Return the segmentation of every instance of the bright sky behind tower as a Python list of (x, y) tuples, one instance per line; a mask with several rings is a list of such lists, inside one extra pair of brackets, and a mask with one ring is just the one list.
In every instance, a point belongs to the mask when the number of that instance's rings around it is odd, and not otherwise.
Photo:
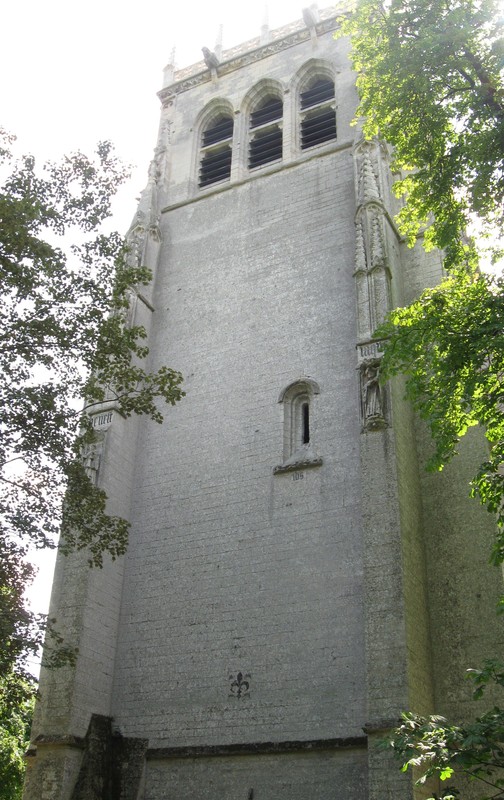
[[(229, 0), (183, 2), (144, 0), (138, 3), (113, 0), (89, 0), (79, 4), (61, 0), (25, 0), (19, 3), (9, 3), (2, 13), (2, 30), (0, 34), (0, 125), (17, 135), (21, 150), (42, 159), (78, 149), (90, 152), (99, 139), (109, 139), (115, 144), (119, 157), (137, 167), (129, 185), (121, 191), (121, 203), (117, 205), (116, 227), (123, 232), (127, 229), (135, 209), (135, 200), (146, 181), (147, 169), (156, 141), (160, 105), (155, 93), (162, 87), (162, 69), (169, 61), (174, 46), (177, 69), (202, 60), (201, 46), (214, 49), (220, 25), (223, 25), (223, 48), (228, 48), (259, 35), (266, 13), (265, 2), (243, 4)], [(269, 0), (267, 13), (271, 30), (301, 18), (302, 7), (310, 0)], [(320, 2), (321, 8), (332, 4)]]

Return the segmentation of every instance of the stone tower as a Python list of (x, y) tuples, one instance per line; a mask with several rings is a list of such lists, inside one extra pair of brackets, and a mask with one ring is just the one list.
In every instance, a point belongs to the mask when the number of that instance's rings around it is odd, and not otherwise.
[(345, 40), (334, 41), (337, 11), (310, 8), (299, 21), (224, 53), (205, 53), (205, 61), (181, 72), (165, 71), (160, 130), (146, 188), (128, 236), (135, 256), (154, 271), (151, 289), (132, 298), (131, 317), (148, 330), (153, 368), (165, 363), (184, 373), (187, 396), (167, 414), (165, 425), (122, 419), (110, 403), (92, 418), (102, 437), (95, 478), (110, 496), (110, 510), (132, 521), (127, 557), (91, 571), (82, 553), (58, 559), (51, 611), (70, 644), (80, 648), (76, 665), (43, 673), (25, 794), (26, 800), (334, 800), (402, 800), (413, 792), (411, 782), (373, 746), (404, 709), (462, 715), (470, 701), (463, 670), (493, 651), (492, 608), (499, 588), (486, 564), (485, 536), (491, 536), (491, 520), (466, 494), (470, 466), (481, 446), (477, 436), (444, 475), (429, 476), (421, 469), (429, 443), (404, 400), (401, 385), (379, 386), (380, 347), (371, 334), (391, 305), (404, 304), (443, 275), (439, 255), (406, 248), (396, 229), (387, 147), (362, 140), (352, 122), (357, 98)]

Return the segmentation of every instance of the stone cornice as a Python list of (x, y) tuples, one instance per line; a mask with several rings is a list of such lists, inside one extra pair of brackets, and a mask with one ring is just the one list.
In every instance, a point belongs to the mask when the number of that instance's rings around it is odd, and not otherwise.
[(83, 749), (85, 745), (85, 741), (83, 737), (72, 735), (74, 734), (39, 734), (30, 745), (25, 755), (29, 757), (37, 754), (38, 748), (48, 747), (49, 748), (63, 748), (68, 747), (72, 748)]
[(378, 719), (366, 722), (362, 729), (366, 735), (383, 734), (401, 725), (403, 719), (399, 718), (384, 718), (382, 719)]
[[(306, 41), (310, 41), (310, 31), (301, 20), (272, 32), (270, 41), (261, 45), (259, 39), (254, 39), (230, 50), (224, 52), (223, 59), (218, 68), (218, 76), (220, 77)], [(157, 93), (163, 105), (169, 105), (175, 96), (202, 84), (211, 82), (211, 75), (209, 70), (202, 61), (176, 74), (176, 81)], [(338, 17), (344, 12), (343, 8), (336, 14), (335, 6), (320, 12), (321, 21), (316, 26), (317, 37), (336, 29)]]
[(157, 759), (189, 758), (244, 755), (284, 753), (307, 751), (315, 751), (354, 748), (367, 748), (367, 736), (356, 736), (354, 737), (293, 741), (265, 742), (238, 743), (215, 745), (177, 746), (157, 748), (148, 748), (146, 756), (148, 760)]

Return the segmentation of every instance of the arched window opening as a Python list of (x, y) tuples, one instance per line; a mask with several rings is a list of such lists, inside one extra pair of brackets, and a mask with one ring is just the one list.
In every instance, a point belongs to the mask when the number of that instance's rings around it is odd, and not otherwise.
[(282, 100), (275, 96), (268, 96), (250, 114), (250, 130), (254, 132), (251, 134), (249, 152), (249, 170), (274, 161), (281, 160), (282, 156), (282, 123), (283, 107)]
[(200, 188), (229, 179), (231, 172), (233, 125), (233, 120), (231, 116), (221, 114), (219, 117), (213, 119), (207, 126), (203, 132), (202, 137), (199, 183)]
[(335, 89), (334, 82), (326, 78), (318, 78), (311, 82), (306, 90), (300, 93), (301, 125), (301, 148), (305, 149), (336, 139)]
[(311, 428), (312, 416), (312, 409), (315, 395), (319, 395), (319, 388), (317, 383), (311, 379), (306, 378), (289, 385), (281, 394), (279, 400), (283, 405), (284, 421), (283, 462), (274, 468), (274, 474), (303, 469), (322, 464), (322, 459), (318, 457), (313, 444)]

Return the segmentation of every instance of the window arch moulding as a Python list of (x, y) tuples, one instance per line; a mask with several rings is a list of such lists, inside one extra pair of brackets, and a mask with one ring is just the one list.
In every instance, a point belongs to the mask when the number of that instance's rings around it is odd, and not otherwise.
[(313, 147), (329, 143), (335, 141), (337, 137), (336, 118), (336, 95), (335, 70), (331, 64), (319, 59), (312, 59), (301, 67), (293, 81), (293, 94), (296, 99), (295, 106), (298, 150), (305, 151)]
[(292, 471), (297, 471), (312, 467), (319, 466), (323, 463), (321, 458), (316, 453), (313, 440), (313, 415), (314, 397), (320, 393), (319, 385), (313, 379), (305, 378), (289, 384), (280, 394), (278, 402), (282, 403), (284, 415), (283, 426), (283, 462), (274, 468), (274, 475)]
[(242, 104), (243, 116), (246, 121), (248, 142), (247, 169), (251, 170), (274, 162), (281, 161), (283, 156), (283, 104), (284, 89), (281, 83), (273, 79), (265, 78), (258, 83), (247, 93)]
[(214, 101), (206, 107), (200, 115), (196, 125), (197, 135), (197, 182), (200, 189), (229, 180), (231, 173), (234, 124), (234, 113), (231, 104), (221, 99)]

